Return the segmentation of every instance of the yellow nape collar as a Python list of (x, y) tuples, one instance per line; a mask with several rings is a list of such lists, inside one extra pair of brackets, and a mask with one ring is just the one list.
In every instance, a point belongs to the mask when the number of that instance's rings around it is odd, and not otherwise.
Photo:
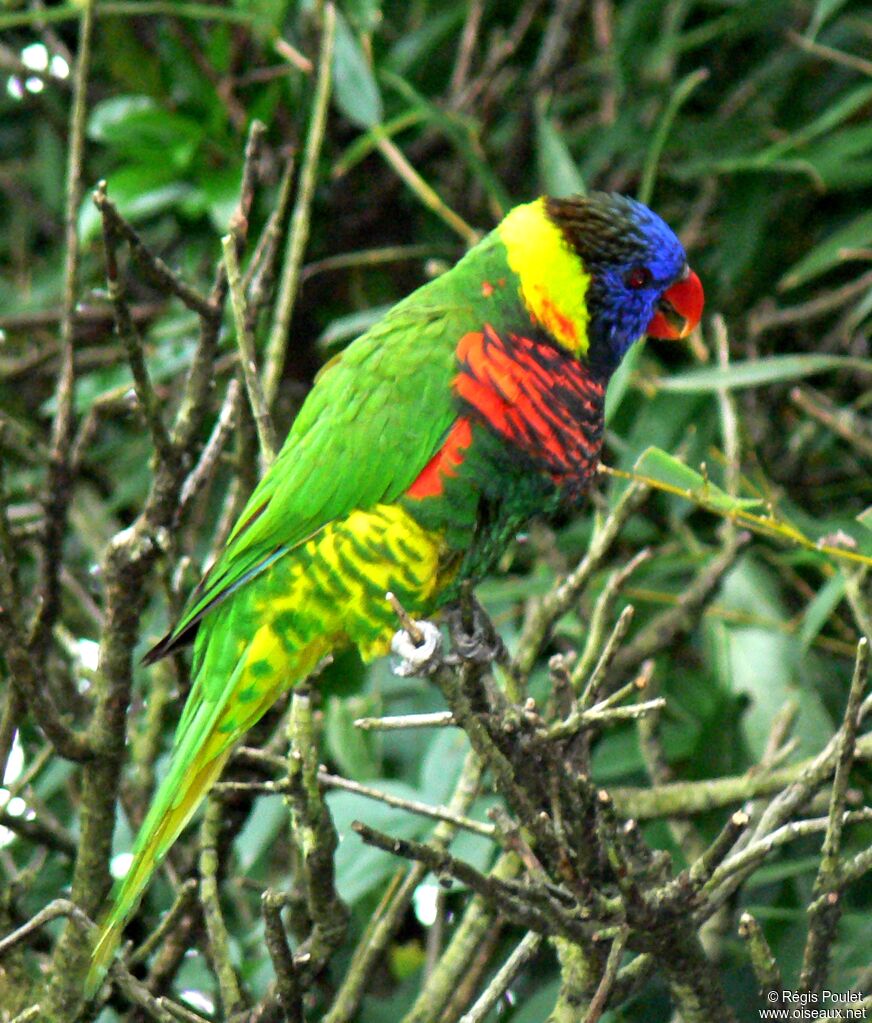
[(521, 296), (534, 321), (554, 337), (558, 342), (578, 355), (583, 355), (587, 352), (589, 312), (585, 298), (590, 280), (581, 260), (546, 214), (544, 197), (530, 203), (515, 207), (498, 226), (497, 233), (505, 245), (509, 267), (519, 276)]

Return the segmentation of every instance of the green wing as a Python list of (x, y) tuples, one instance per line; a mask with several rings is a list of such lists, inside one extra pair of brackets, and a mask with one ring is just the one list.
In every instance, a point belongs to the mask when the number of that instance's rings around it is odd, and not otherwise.
[(279, 455), (250, 498), (221, 555), (192, 594), (177, 627), (146, 656), (149, 664), (188, 640), (204, 614), (286, 552), (308, 539), (327, 523), (352, 511), (395, 500), (411, 485), (438, 448), (456, 416), (451, 390), (457, 341), (469, 328), (470, 307), (451, 302), (435, 281), (396, 306), (387, 316), (343, 351), (318, 380), (299, 413)]

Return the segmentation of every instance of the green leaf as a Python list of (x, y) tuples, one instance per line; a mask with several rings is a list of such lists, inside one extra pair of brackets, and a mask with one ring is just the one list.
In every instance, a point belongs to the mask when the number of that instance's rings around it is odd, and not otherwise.
[(872, 244), (872, 210), (867, 210), (849, 223), (830, 235), (793, 266), (781, 279), (778, 286), (782, 290), (794, 288), (813, 279), (845, 261), (844, 251), (861, 248)]
[(738, 389), (772, 383), (795, 380), (823, 372), (844, 369), (859, 370), (872, 373), (872, 360), (836, 355), (797, 354), (797, 355), (771, 356), (759, 359), (732, 363), (726, 368), (715, 367), (695, 369), (657, 380), (657, 385), (660, 390), (672, 392), (699, 393)]
[(872, 531), (872, 505), (869, 506), (856, 516), (856, 520), (868, 530)]
[(430, 743), (422, 764), (420, 782), (421, 798), (431, 804), (439, 804), (449, 799), (469, 748), (465, 733), (454, 728), (440, 730)]
[(536, 117), (536, 152), (539, 175), (544, 191), (551, 196), (560, 197), (586, 193), (585, 184), (577, 165), (568, 148), (564, 135), (546, 113), (542, 104), (537, 104)]
[(629, 388), (633, 377), (644, 352), (645, 340), (643, 339), (633, 345), (620, 362), (610, 381), (606, 394), (605, 405), (605, 423), (610, 426)]
[(201, 188), (204, 204), (214, 228), (221, 233), (226, 233), (232, 216), (238, 205), (241, 176), (241, 165), (234, 164), (223, 168), (216, 169), (202, 181)]
[(594, 748), (592, 760), (592, 775), (596, 778), (598, 783), (610, 784), (627, 778), (637, 771), (644, 770), (644, 759), (641, 753), (636, 734), (629, 728), (609, 729)]
[(382, 19), (381, 0), (346, 0), (345, 7), (345, 13), (358, 31), (366, 33), (373, 32), (378, 26)]
[(453, 29), (465, 19), (463, 5), (457, 4), (441, 12), (433, 11), (420, 21), (419, 27), (406, 30), (397, 40), (389, 52), (386, 62), (391, 69), (398, 73), (403, 74), (416, 67), (444, 45), (451, 45), (450, 41), (446, 44), (445, 39)]
[(270, 36), (280, 31), (290, 5), (289, 0), (237, 0), (234, 5), (251, 16), (257, 29), (264, 35)]
[(86, 130), (88, 136), (92, 141), (109, 143), (128, 119), (144, 111), (154, 111), (158, 106), (151, 97), (143, 95), (120, 95), (101, 101), (94, 106), (88, 119)]
[(374, 735), (370, 735), (355, 727), (354, 722), (357, 715), (354, 708), (356, 701), (333, 698), (328, 701), (325, 718), (325, 738), (327, 749), (343, 775), (358, 781), (366, 781), (377, 777), (379, 773), (378, 759), (373, 750), (374, 742)]
[(825, 134), (864, 108), (872, 98), (872, 84), (866, 84), (847, 92), (825, 106), (821, 114), (810, 122), (781, 141), (774, 143), (768, 152), (778, 154), (806, 145), (812, 140)]
[(187, 168), (204, 138), (205, 126), (196, 120), (160, 107), (148, 97), (136, 96), (124, 96), (106, 100), (95, 107), (89, 122), (88, 130), (90, 138), (146, 165), (171, 163), (177, 171)]
[[(550, 1015), (560, 992), (560, 984), (558, 979), (544, 978), (532, 986), (525, 992), (527, 996), (516, 1011), (511, 1012), (511, 1023), (539, 1023), (543, 1020), (554, 1017)], [(611, 1018), (613, 1013), (607, 1012), (603, 1019)]]
[[(743, 627), (723, 627), (720, 631), (725, 644), (722, 663), (723, 683), (732, 693), (747, 695), (749, 703), (741, 722), (742, 732), (755, 759), (759, 758), (765, 749), (773, 720), (787, 702), (796, 703), (797, 715), (793, 733), (800, 745), (799, 755), (809, 755), (820, 748), (822, 737), (829, 737), (833, 725), (813, 687), (803, 684), (803, 652), (798, 637), (768, 628)], [(719, 605), (730, 610), (752, 615), (764, 612), (766, 616), (787, 625), (788, 616), (779, 595), (777, 580), (772, 569), (750, 556), (744, 556), (724, 579), (718, 599)]]
[(636, 462), (635, 471), (641, 475), (661, 482), (671, 489), (684, 492), (707, 507), (726, 513), (760, 507), (763, 503), (762, 499), (733, 497), (682, 462), (658, 448), (651, 447), (644, 452)]
[(679, 110), (696, 88), (708, 78), (710, 73), (707, 68), (699, 68), (686, 76), (678, 83), (668, 101), (653, 136), (646, 155), (638, 197), (640, 201), (646, 204), (650, 203), (653, 192), (658, 163), (672, 125)]
[(811, 21), (806, 34), (810, 40), (814, 40), (817, 35), (826, 22), (846, 4), (846, 0), (817, 0), (814, 9)]
[(337, 11), (333, 70), (334, 78), (334, 96), (337, 106), (346, 117), (360, 128), (370, 128), (383, 121), (383, 106), (381, 96), (369, 62), (360, 43), (341, 14)]
[(826, 531), (813, 520), (810, 525), (817, 538), (809, 535), (794, 522), (778, 515), (770, 508), (758, 512), (754, 509), (764, 503), (760, 498), (733, 498), (716, 485), (677, 459), (657, 447), (649, 447), (639, 458), (632, 472), (608, 467), (604, 471), (619, 478), (636, 479), (657, 489), (682, 497), (710, 511), (728, 518), (764, 536), (771, 537), (814, 554), (824, 554), (837, 560), (872, 566), (872, 555), (840, 546), (830, 539)]
[(255, 863), (263, 857), (268, 857), (276, 840), (290, 824), (289, 812), (282, 799), (272, 795), (257, 797), (254, 811), (248, 818), (234, 845), (238, 859), (238, 866), (241, 873), (246, 876), (250, 874)]
[[(765, 888), (784, 880), (804, 874), (816, 873), (820, 866), (819, 855), (801, 857), (797, 859), (785, 859), (759, 867), (745, 883), (745, 890), (750, 892), (761, 888)], [(749, 909), (758, 919), (782, 919), (783, 915), (770, 907), (749, 905)], [(787, 910), (788, 919), (796, 919), (798, 915), (794, 910)]]
[(340, 155), (333, 165), (333, 175), (338, 178), (347, 173), (378, 148), (379, 141), (385, 138), (390, 138), (427, 119), (425, 110), (421, 109), (406, 111), (378, 126), (357, 136)]
[(798, 636), (803, 649), (807, 649), (820, 632), (835, 609), (844, 597), (846, 580), (843, 574), (837, 573), (826, 582), (806, 608)]

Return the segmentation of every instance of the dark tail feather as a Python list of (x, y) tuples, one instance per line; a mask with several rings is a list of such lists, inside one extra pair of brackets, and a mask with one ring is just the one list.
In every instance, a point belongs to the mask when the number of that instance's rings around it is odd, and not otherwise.
[(142, 658), (142, 664), (147, 666), (155, 663), (175, 651), (192, 643), (196, 635), (200, 621), (199, 617), (180, 632), (172, 630), (160, 639)]

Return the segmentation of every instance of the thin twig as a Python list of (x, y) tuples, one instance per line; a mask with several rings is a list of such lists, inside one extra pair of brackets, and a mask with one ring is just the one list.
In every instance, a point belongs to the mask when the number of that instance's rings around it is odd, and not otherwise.
[(170, 909), (164, 914), (156, 928), (152, 931), (139, 947), (134, 950), (126, 961), (127, 966), (132, 966), (147, 959), (155, 949), (159, 947), (169, 932), (173, 930), (180, 918), (194, 902), (198, 886), (195, 878), (188, 878), (181, 886)]
[(536, 955), (543, 940), (540, 934), (530, 931), (524, 937), (494, 976), (472, 1008), (460, 1019), (458, 1023), (481, 1023), (494, 1008), (505, 994), (517, 975)]
[(294, 954), (295, 967), (301, 975), (303, 984), (320, 971), (344, 938), (350, 913), (337, 892), (334, 855), (339, 841), (332, 817), (324, 801), (318, 778), (318, 748), (310, 693), (305, 688), (296, 688), (292, 696), (288, 730), (292, 748), (288, 761), (287, 779), (292, 816), (293, 835), (302, 855), (302, 881), (309, 918), (312, 922), (310, 933)]
[(196, 464), (183, 483), (180, 494), (176, 519), (176, 523), (180, 522), (191, 503), (209, 482), (216, 470), (222, 451), (232, 433), (239, 407), (241, 395), (241, 386), (238, 379), (234, 378), (229, 382), (222, 406), (212, 432)]
[(359, 821), (353, 821), (352, 827), (366, 843), (403, 858), (417, 860), (439, 875), (450, 875), (468, 886), (488, 900), (503, 913), (520, 925), (544, 934), (562, 934), (567, 937), (582, 940), (587, 936), (585, 927), (575, 918), (562, 911), (557, 903), (542, 890), (543, 900), (533, 900), (534, 889), (531, 885), (523, 888), (524, 896), (520, 898), (520, 891), (490, 875), (484, 875), (467, 863), (416, 841), (394, 837), (372, 828)]
[(702, 611), (713, 598), (722, 580), (750, 539), (750, 534), (743, 532), (727, 536), (723, 547), (691, 582), (675, 606), (658, 614), (626, 644), (618, 650), (606, 676), (606, 686), (623, 678), (641, 662), (656, 655), (693, 627)]
[(629, 934), (628, 927), (622, 927), (612, 942), (605, 968), (599, 984), (590, 1003), (583, 1023), (598, 1023), (606, 1007), (614, 986), (618, 971)]
[(449, 104), (454, 104), (466, 83), (471, 65), (473, 54), (478, 37), (484, 8), (484, 0), (470, 0), (468, 7), (448, 88)]
[(118, 236), (126, 241), (133, 257), (146, 279), (150, 280), (161, 293), (169, 293), (180, 299), (185, 306), (203, 318), (212, 319), (216, 316), (215, 310), (210, 301), (187, 283), (159, 257), (148, 248), (135, 230), (122, 216), (115, 205), (105, 192), (94, 193), (94, 201), (104, 220)]
[(328, 788), (341, 789), (423, 816), (449, 823), (459, 828), (490, 838), (495, 834), (494, 826), (454, 813), (447, 807), (435, 806), (415, 800), (411, 800), (389, 794), (369, 786), (333, 775), (325, 771), (318, 771), (318, 782)]
[(759, 924), (747, 910), (741, 915), (738, 931), (739, 935), (746, 941), (752, 966), (763, 996), (771, 998), (769, 992), (775, 992), (777, 997), (773, 1000), (780, 1004), (784, 989), (780, 971), (776, 960)]
[(32, 1021), (38, 1020), (42, 1010), (42, 1006), (38, 1003), (29, 1007), (22, 1012), (11, 1019), (8, 1023), (32, 1023)]
[(600, 565), (611, 548), (625, 523), (647, 496), (648, 488), (641, 484), (631, 483), (621, 495), (611, 513), (595, 534), (583, 559), (565, 580), (561, 581), (543, 598), (529, 607), (515, 659), (520, 676), (528, 676), (550, 630), (559, 618), (573, 606), (593, 573)]
[(809, 301), (786, 307), (777, 307), (769, 298), (748, 315), (748, 331), (752, 339), (769, 330), (797, 324), (806, 324), (835, 310), (844, 309), (851, 300), (865, 294), (872, 285), (872, 271), (868, 271), (855, 280), (847, 282), (843, 285), (827, 290)]
[[(620, 815), (640, 820), (650, 820), (673, 816), (691, 816), (779, 793), (811, 771), (818, 784), (827, 778), (833, 767), (826, 767), (831, 750), (777, 770), (696, 781), (682, 781), (642, 788), (630, 787), (615, 787), (610, 790)], [(856, 761), (866, 763), (872, 762), (872, 734), (858, 739)]]
[(42, 500), (45, 518), (39, 583), (40, 601), (32, 630), (31, 651), (44, 665), (51, 632), (60, 609), (61, 593), (59, 574), (62, 561), (62, 548), (73, 481), (70, 469), (70, 457), (74, 420), (75, 356), (75, 315), (79, 268), (79, 241), (78, 220), (81, 197), (87, 111), (87, 89), (95, 15), (96, 0), (88, 0), (82, 8), (70, 115), (64, 222), (64, 259), (63, 294), (60, 330), (60, 365), (55, 392), (56, 407), (51, 430), (50, 457)]
[(356, 719), (354, 723), (355, 727), (368, 731), (392, 731), (416, 728), (430, 728), (457, 727), (453, 715), (450, 711), (378, 717), (367, 717)]
[(854, 673), (838, 742), (834, 777), (830, 795), (829, 813), (820, 866), (815, 881), (812, 905), (800, 979), (799, 990), (819, 994), (826, 983), (829, 970), (831, 953), (841, 912), (840, 899), (840, 850), (849, 775), (854, 760), (861, 702), (867, 681), (869, 662), (869, 642), (864, 636), (858, 643)]
[(786, 34), (789, 40), (802, 49), (831, 62), (860, 72), (860, 73), (872, 78), (872, 61), (827, 46), (798, 33), (792, 29), (788, 29)]
[(256, 119), (250, 123), (244, 154), (243, 169), (239, 197), (236, 208), (231, 216), (229, 225), (231, 232), (236, 238), (240, 254), (248, 238), (251, 212), (254, 201), (259, 172), (259, 162), (267, 129), (263, 122)]
[[(662, 785), (672, 781), (673, 775), (660, 733), (661, 714), (655, 714), (638, 719), (637, 727), (638, 741), (648, 775), (655, 784)], [(687, 861), (701, 863), (705, 852), (705, 846), (694, 823), (673, 815), (668, 822), (669, 829)], [(652, 688), (655, 694), (659, 688), (656, 680)], [(653, 666), (653, 660), (646, 663)]]
[(632, 557), (629, 562), (611, 574), (596, 601), (589, 621), (584, 649), (572, 673), (574, 683), (586, 679), (602, 647), (607, 617), (620, 589), (632, 573), (642, 564), (649, 560), (652, 552), (647, 548), (643, 548)]
[(236, 249), (235, 236), (231, 233), (223, 237), (221, 241), (226, 268), (237, 338), (244, 378), (260, 445), (262, 462), (268, 467), (274, 461), (276, 453), (275, 432), (257, 368), (254, 341), (247, 327), (247, 313)]
[(389, 263), (431, 258), (435, 256), (456, 256), (457, 251), (456, 246), (441, 246), (430, 244), (413, 244), (409, 245), (395, 245), (342, 253), (317, 260), (303, 266), (300, 277), (304, 282), (317, 275), (325, 272), (358, 267), (373, 267)]
[(481, 234), (470, 225), (444, 202), (438, 194), (412, 165), (395, 143), (380, 126), (376, 125), (371, 129), (376, 141), (378, 150), (396, 173), (425, 206), (437, 215), (471, 247), (480, 240)]
[(222, 815), (222, 802), (211, 797), (207, 802), (201, 830), (199, 865), (200, 875), (200, 896), (214, 969), (217, 976), (224, 1011), (228, 1017), (245, 1008), (245, 1004), (231, 959), (229, 935), (220, 906), (217, 872), (219, 867), (217, 847)]
[(24, 641), (25, 628), (20, 605), (20, 597), (15, 586), (13, 569), (4, 551), (0, 548), (0, 643), (6, 665), (15, 689), (28, 708), (35, 721), (60, 754), (68, 760), (83, 762), (93, 757), (94, 751), (85, 735), (69, 727), (63, 719), (50, 690), (44, 684), (30, 651)]
[(294, 208), (271, 330), (266, 345), (263, 375), (263, 389), (268, 409), (273, 407), (283, 371), (290, 335), (290, 327), (299, 284), (301, 265), (308, 239), (319, 157), (324, 138), (332, 80), (333, 51), (335, 34), (335, 8), (331, 2), (324, 5), (317, 76), (308, 133), (299, 177), (297, 200)]
[[(401, 924), (415, 891), (426, 875), (428, 869), (421, 863), (412, 863), (403, 875), (399, 875), (395, 886), (389, 888), (375, 914), (371, 917), (363, 936), (356, 948), (349, 967), (329, 1011), (322, 1023), (351, 1023), (370, 978), (372, 969), (379, 960)], [(466, 757), (448, 807), (449, 812), (456, 817), (465, 816), (478, 793), (482, 775), (482, 766), (471, 750)], [(437, 824), (429, 844), (436, 849), (445, 849), (456, 833), (454, 825), (446, 821)], [(427, 981), (429, 985), (448, 957), (446, 952)]]
[[(579, 706), (582, 711), (588, 709), (600, 701), (600, 690), (608, 669), (615, 657), (629, 630), (635, 611), (633, 605), (626, 605), (622, 611), (616, 623), (604, 646), (597, 662), (579, 698)], [(577, 668), (572, 672), (571, 679), (574, 689), (580, 688), (581, 679)]]
[[(724, 444), (725, 466), (725, 491), (733, 497), (737, 497), (739, 493), (741, 470), (741, 453), (739, 433), (739, 421), (733, 396), (729, 389), (721, 388), (717, 393)], [(717, 314), (713, 317), (712, 324), (719, 367), (725, 371), (729, 366), (729, 340), (725, 321), (722, 315)], [(729, 529), (735, 528), (733, 523), (727, 520)]]
[(276, 203), (260, 235), (243, 279), (244, 292), (249, 296), (247, 328), (254, 336), (259, 315), (271, 296), (277, 273), (280, 245), (285, 228), (293, 190), (295, 158), (292, 152), (285, 161), (279, 185)]
[[(119, 963), (114, 962), (111, 969), (111, 976), (114, 983), (131, 1003), (138, 1006), (147, 1011), (150, 1017), (158, 1023), (178, 1023), (180, 1017), (170, 1011), (164, 1003), (164, 999), (157, 999), (140, 980), (135, 977)], [(184, 1023), (192, 1023), (189, 1019)]]
[(408, 634), (415, 646), (421, 646), (425, 641), (425, 636), (418, 624), (412, 618), (395, 595), (391, 592), (387, 592), (384, 597), (390, 605), (397, 617), (404, 631)]
[(273, 44), (276, 52), (295, 68), (305, 74), (311, 74), (315, 68), (309, 58), (308, 58), (295, 47), (280, 37)]
[(60, 917), (68, 917), (73, 919), (88, 932), (96, 926), (85, 913), (79, 907), (69, 900), (65, 899), (55, 899), (26, 923), (0, 940), (0, 957), (31, 934), (49, 922)]
[[(102, 220), (107, 285), (108, 293), (114, 309), (116, 331), (124, 346), (133, 377), (136, 396), (153, 441), (158, 457), (166, 461), (176, 456), (161, 415), (159, 403), (153, 387), (144, 356), (142, 339), (131, 315), (123, 279), (119, 272), (117, 253), (118, 234), (111, 218), (104, 214)], [(102, 214), (101, 202), (106, 196), (106, 182), (101, 180), (94, 195), (95, 204)]]
[(262, 907), (265, 929), (265, 939), (268, 951), (274, 967), (279, 1000), (283, 1011), (285, 1023), (304, 1023), (302, 995), (298, 976), (281, 917), (281, 909), (287, 903), (284, 893), (267, 890), (262, 897)]
[(855, 447), (858, 451), (867, 457), (872, 457), (872, 437), (866, 435), (862, 432), (863, 426), (867, 426), (859, 416), (854, 416), (849, 410), (824, 406), (822, 396), (813, 396), (809, 389), (794, 387), (790, 393), (791, 401), (813, 418)]

